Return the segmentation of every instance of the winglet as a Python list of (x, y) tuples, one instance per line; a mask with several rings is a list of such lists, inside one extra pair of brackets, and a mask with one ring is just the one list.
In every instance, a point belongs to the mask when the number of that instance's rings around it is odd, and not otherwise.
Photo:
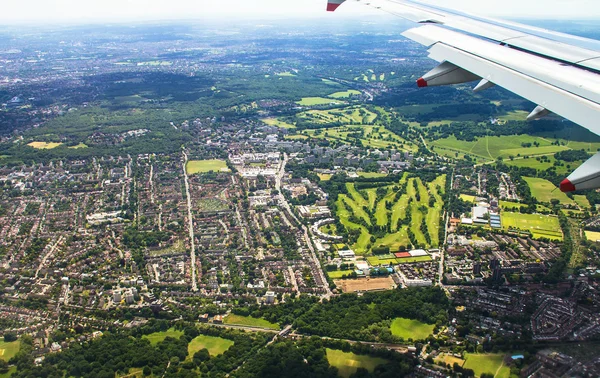
[(332, 12), (336, 10), (340, 5), (346, 1), (347, 0), (328, 0), (327, 7), (327, 11)]

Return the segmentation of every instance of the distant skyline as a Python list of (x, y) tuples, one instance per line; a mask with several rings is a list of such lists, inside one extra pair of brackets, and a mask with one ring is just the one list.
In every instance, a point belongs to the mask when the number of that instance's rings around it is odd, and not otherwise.
[[(0, 24), (31, 23), (68, 23), (113, 22), (191, 19), (228, 19), (311, 18), (330, 18), (334, 16), (325, 12), (326, 0), (144, 0), (14, 0), (3, 2), (0, 14)], [(492, 1), (470, 0), (436, 0), (425, 2), (445, 7), (449, 7), (483, 15), (510, 18), (600, 19), (600, 0), (512, 0)], [(359, 3), (349, 1), (337, 11), (335, 17), (340, 18), (382, 14)]]

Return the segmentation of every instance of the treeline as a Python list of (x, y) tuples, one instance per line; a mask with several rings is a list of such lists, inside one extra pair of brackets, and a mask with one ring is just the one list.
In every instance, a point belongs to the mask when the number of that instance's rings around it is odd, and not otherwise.
[(313, 297), (302, 296), (288, 299), (283, 305), (266, 307), (250, 306), (236, 311), (256, 317), (262, 317), (272, 322), (282, 324), (292, 324), (300, 333), (338, 338), (371, 341), (399, 341), (390, 334), (388, 322), (397, 317), (404, 317), (439, 326), (446, 324), (448, 319), (449, 301), (444, 292), (435, 286), (430, 288), (414, 288), (374, 293), (365, 293), (362, 297), (355, 294), (344, 294), (321, 303)]

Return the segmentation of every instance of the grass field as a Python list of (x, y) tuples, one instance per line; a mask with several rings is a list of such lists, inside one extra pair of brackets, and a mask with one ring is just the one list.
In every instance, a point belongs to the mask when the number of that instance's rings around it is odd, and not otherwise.
[(401, 337), (407, 340), (410, 338), (414, 340), (423, 340), (432, 335), (435, 325), (423, 323), (417, 320), (413, 320), (404, 318), (397, 318), (392, 321), (391, 328), (392, 335)]
[(187, 162), (186, 167), (186, 171), (188, 175), (191, 175), (199, 173), (205, 173), (211, 171), (219, 172), (220, 171), (229, 171), (226, 162), (222, 160), (218, 160), (192, 160)]
[(388, 361), (384, 359), (365, 355), (359, 355), (349, 352), (347, 353), (340, 350), (336, 350), (327, 348), (326, 351), (328, 361), (330, 365), (338, 368), (338, 373), (340, 377), (347, 378), (356, 372), (358, 368), (364, 368), (371, 372), (378, 366), (387, 363)]
[(83, 143), (79, 143), (78, 145), (72, 146), (68, 148), (73, 149), (84, 149), (89, 147), (87, 145)]
[(515, 202), (505, 201), (500, 200), (500, 207), (503, 209), (511, 209), (515, 208), (519, 209), (523, 207), (527, 207), (527, 205)]
[(437, 357), (435, 358), (435, 362), (439, 364), (440, 363), (448, 364), (453, 367), (455, 363), (459, 365), (459, 366), (463, 366), (465, 361), (461, 358), (455, 357), (451, 355), (443, 353)]
[(20, 341), (18, 340), (16, 341), (7, 343), (3, 341), (0, 341), (0, 359), (2, 359), (6, 361), (8, 361), (13, 357), (16, 355), (20, 348)]
[[(382, 126), (375, 126), (366, 124), (356, 125), (304, 131), (304, 134), (313, 138), (327, 140), (331, 142), (341, 142), (347, 144), (353, 144), (356, 139), (356, 135), (360, 136), (358, 138), (365, 147), (377, 148), (381, 149), (394, 148), (404, 151), (413, 152), (417, 149), (416, 145), (396, 135)], [(370, 115), (365, 115), (363, 120), (370, 121)], [(340, 119), (341, 123), (348, 120)]]
[(318, 173), (320, 174), (317, 174), (321, 181), (327, 181), (331, 179), (332, 175), (330, 174), (324, 174)]
[(599, 241), (600, 241), (600, 232), (589, 231), (585, 231), (585, 235), (588, 241), (589, 240), (594, 242)]
[(510, 369), (508, 366), (504, 366), (503, 360), (504, 356), (503, 354), (479, 354), (465, 353), (465, 359), (466, 361), (463, 367), (473, 370), (475, 372), (475, 376), (478, 377), (484, 373), (489, 373), (494, 374), (495, 378), (509, 378), (510, 374)]
[(227, 324), (241, 325), (245, 326), (261, 328), (270, 329), (278, 329), (280, 328), (278, 324), (275, 324), (261, 318), (256, 318), (236, 315), (234, 314), (230, 314), (224, 318), (224, 323)]
[(475, 203), (476, 197), (472, 195), (460, 194), (460, 198), (464, 201), (470, 203)]
[(184, 334), (183, 331), (175, 330), (174, 328), (170, 328), (169, 330), (161, 332), (156, 332), (148, 335), (144, 335), (143, 338), (145, 338), (149, 340), (152, 345), (156, 345), (158, 343), (162, 341), (167, 337), (172, 337), (177, 339)]
[(206, 348), (211, 356), (216, 356), (222, 354), (234, 344), (234, 342), (230, 340), (218, 337), (208, 336), (204, 335), (200, 335), (192, 340), (188, 345), (188, 359), (191, 360), (194, 354), (202, 349)]
[[(433, 141), (432, 145), (460, 153), (467, 154), (486, 160), (494, 160), (499, 157), (508, 158), (512, 156), (516, 157), (548, 154), (552, 154), (557, 152), (572, 149), (566, 146), (557, 146), (552, 144), (553, 141), (545, 138), (526, 135), (513, 135), (511, 136), (491, 136), (481, 137), (474, 141), (469, 141), (459, 140), (454, 136)], [(523, 148), (522, 143), (539, 143), (538, 147), (531, 147)]]
[(589, 201), (585, 195), (574, 195), (573, 198), (574, 200), (580, 207), (585, 208), (590, 208), (591, 206)]
[(512, 228), (531, 232), (534, 238), (538, 238), (543, 237), (555, 240), (562, 240), (563, 237), (559, 222), (558, 217), (554, 216), (533, 214), (529, 214), (513, 213), (504, 211), (502, 214), (502, 227), (507, 230)]
[(340, 279), (345, 275), (349, 275), (354, 271), (352, 270), (347, 270), (343, 271), (328, 271), (326, 272), (328, 276), (332, 279)]
[(342, 103), (340, 101), (336, 101), (329, 98), (317, 97), (306, 97), (296, 102), (296, 103), (303, 106), (311, 106), (324, 105), (328, 105), (333, 103), (338, 104)]
[(348, 98), (353, 95), (360, 95), (361, 93), (360, 91), (354, 90), (349, 90), (341, 92), (336, 92), (328, 96), (328, 97), (337, 98), (335, 99), (344, 98)]
[(529, 177), (522, 177), (526, 181), (530, 188), (532, 196), (536, 198), (540, 202), (550, 203), (552, 199), (558, 199), (562, 205), (575, 205), (575, 202), (569, 198), (566, 194), (557, 189), (557, 187), (549, 181), (545, 179)]
[(48, 142), (32, 142), (27, 145), (36, 149), (53, 149), (62, 145), (62, 143)]
[[(442, 175), (429, 183), (424, 183), (418, 178), (411, 178), (406, 183), (406, 192), (396, 201), (396, 193), (393, 188), (395, 185), (384, 185), (380, 187), (386, 190), (384, 197), (377, 197), (377, 187), (358, 191), (353, 183), (347, 183), (347, 194), (339, 195), (336, 205), (336, 214), (345, 227), (352, 230), (359, 230), (360, 234), (352, 247), (355, 252), (363, 255), (368, 254), (374, 246), (388, 246), (391, 251), (398, 251), (401, 246), (411, 246), (408, 234), (409, 226), (417, 242), (422, 246), (432, 247), (439, 245), (439, 223), (443, 202), (442, 197), (445, 185), (446, 176)], [(377, 226), (387, 226), (390, 231), (386, 235), (371, 242), (371, 235), (368, 228), (374, 220)], [(412, 216), (411, 225), (401, 224), (401, 220), (405, 218), (409, 209)], [(427, 226), (430, 239), (430, 244), (420, 227), (424, 219)], [(429, 208), (429, 200), (432, 196), (435, 200), (433, 206)], [(360, 220), (364, 221), (367, 226), (360, 224)]]
[(261, 119), (262, 122), (268, 125), (286, 129), (292, 129), (296, 128), (296, 126), (279, 120), (275, 118), (264, 118), (266, 119)]
[(0, 374), (0, 378), (10, 378), (14, 372), (15, 373), (17, 371), (17, 367), (15, 366), (11, 366), (6, 373)]
[(380, 178), (385, 177), (388, 175), (384, 173), (372, 172), (360, 172), (357, 174), (361, 177), (366, 178)]

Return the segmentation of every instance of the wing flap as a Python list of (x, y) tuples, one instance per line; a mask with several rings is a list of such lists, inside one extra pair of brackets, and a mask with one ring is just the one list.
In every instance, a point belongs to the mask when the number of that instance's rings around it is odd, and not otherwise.
[(591, 101), (509, 68), (442, 43), (439, 43), (430, 48), (430, 56), (437, 60), (446, 60), (523, 97), (577, 123), (595, 133), (600, 135), (600, 126), (597, 122), (597, 118), (600, 113), (600, 105)]

